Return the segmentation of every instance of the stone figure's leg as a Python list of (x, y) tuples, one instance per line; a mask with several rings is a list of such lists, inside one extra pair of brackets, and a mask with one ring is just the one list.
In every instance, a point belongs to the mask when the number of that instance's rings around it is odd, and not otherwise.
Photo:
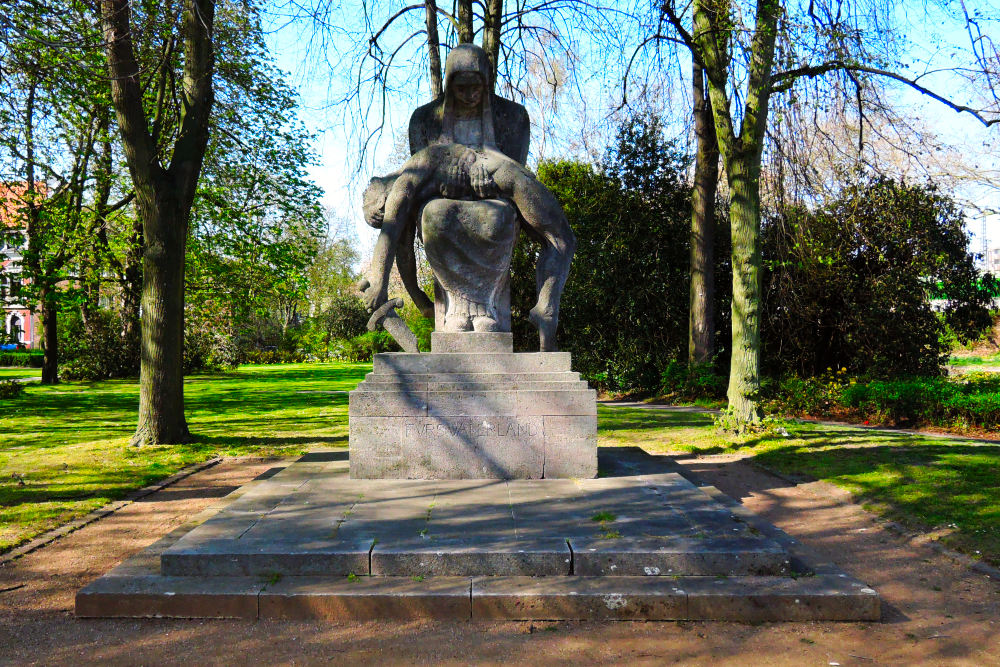
[[(511, 197), (522, 217), (543, 244), (536, 269), (537, 302), (529, 314), (529, 318), (538, 329), (540, 338), (540, 350), (545, 351), (556, 351), (556, 334), (560, 298), (567, 278), (576, 241), (562, 208), (554, 195), (529, 172), (503, 155), (501, 160), (494, 154), (489, 156), (489, 167), (498, 188), (505, 194)], [(492, 167), (498, 164), (494, 172)]]
[(417, 196), (423, 185), (428, 173), (425, 156), (419, 154), (411, 159), (393, 185), (386, 198), (384, 217), (380, 233), (374, 249), (370, 272), (370, 286), (364, 291), (363, 299), (367, 308), (372, 311), (388, 299), (387, 288), (393, 260), (397, 258), (397, 250), (401, 234), (408, 221), (412, 220)]
[(434, 318), (434, 306), (433, 302), (420, 287), (417, 278), (416, 262), (414, 250), (415, 222), (412, 218), (406, 221), (406, 227), (403, 231), (401, 241), (398, 245), (396, 255), (396, 264), (403, 283), (408, 293), (422, 315), (430, 318)]

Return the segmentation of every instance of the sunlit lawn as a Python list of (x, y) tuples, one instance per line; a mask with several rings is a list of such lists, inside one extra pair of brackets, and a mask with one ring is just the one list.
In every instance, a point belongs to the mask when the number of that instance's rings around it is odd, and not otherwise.
[(14, 378), (20, 378), (41, 377), (41, 369), (34, 368), (14, 367), (0, 367), (0, 380), (4, 380)]
[[(363, 377), (371, 365), (330, 363), (244, 367), (230, 374), (190, 377), (186, 383), (187, 416), (195, 440), (192, 444), (136, 449), (127, 445), (135, 426), (138, 390), (135, 381), (67, 383), (52, 387), (28, 384), (24, 398), (0, 402), (0, 550), (8, 549), (42, 532), (189, 465), (219, 455), (292, 455), (314, 448), (347, 447), (347, 394)], [(600, 406), (599, 410), (600, 446), (640, 446), (653, 453), (680, 452), (718, 453), (740, 451), (753, 455), (762, 464), (784, 473), (828, 480), (854, 492), (875, 510), (919, 528), (943, 528), (948, 545), (997, 563), (1000, 558), (1000, 447), (975, 447), (965, 442), (786, 422), (787, 436), (771, 433), (737, 442), (718, 434), (708, 414)]]
[(189, 377), (185, 383), (186, 413), (195, 440), (191, 444), (137, 449), (127, 445), (136, 424), (138, 388), (134, 380), (87, 383), (65, 383), (55, 386), (28, 385), (23, 399), (0, 401), (0, 550), (7, 549), (39, 533), (173, 473), (186, 465), (221, 455), (292, 455), (313, 447), (347, 447), (347, 394), (363, 377), (371, 365), (315, 364), (246, 367), (230, 374)]

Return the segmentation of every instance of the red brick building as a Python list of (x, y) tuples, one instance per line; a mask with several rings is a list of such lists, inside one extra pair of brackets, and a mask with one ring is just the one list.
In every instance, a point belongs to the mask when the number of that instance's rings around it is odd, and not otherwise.
[(23, 184), (10, 186), (0, 184), (0, 304), (2, 311), (0, 322), (0, 344), (9, 344), (12, 339), (28, 348), (41, 347), (42, 331), (40, 319), (22, 298), (22, 262), (27, 243), (27, 232), (23, 201), (26, 188)]

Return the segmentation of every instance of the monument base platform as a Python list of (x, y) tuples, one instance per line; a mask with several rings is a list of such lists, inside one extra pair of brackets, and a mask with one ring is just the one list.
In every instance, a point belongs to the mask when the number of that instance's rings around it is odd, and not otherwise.
[[(593, 478), (596, 474), (596, 393), (570, 369), (570, 353), (451, 352), (423, 354), (397, 353), (376, 354), (372, 371), (349, 397), (351, 477), (359, 479), (512, 479)], [(435, 348), (446, 348), (476, 340), (499, 348), (510, 345), (510, 334), (435, 334)]]
[(427, 618), (461, 620), (601, 619), (622, 620), (714, 619), (754, 622), (788, 620), (879, 620), (879, 595), (832, 565), (814, 562), (793, 539), (710, 487), (698, 487), (682, 476), (669, 459), (653, 459), (640, 450), (615, 449), (602, 455), (602, 469), (614, 476), (591, 480), (431, 481), (350, 480), (344, 452), (310, 454), (272, 476), (244, 486), (207, 511), (78, 592), (75, 612), (82, 617), (216, 617), (354, 620)]

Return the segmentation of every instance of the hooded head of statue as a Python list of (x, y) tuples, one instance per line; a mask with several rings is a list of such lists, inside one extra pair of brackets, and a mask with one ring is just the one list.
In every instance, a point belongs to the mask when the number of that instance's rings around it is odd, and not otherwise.
[(462, 77), (456, 87), (456, 77), (471, 74), (479, 78), (481, 88), (478, 117), (482, 124), (482, 140), (484, 145), (494, 147), (496, 143), (491, 101), (493, 88), (492, 67), (485, 51), (481, 48), (472, 44), (463, 44), (453, 48), (446, 59), (444, 84), (445, 92), (445, 101), (442, 122), (442, 139), (455, 143), (455, 125), (461, 107), (467, 105), (467, 100), (460, 99), (461, 82), (468, 80), (467, 76)]

